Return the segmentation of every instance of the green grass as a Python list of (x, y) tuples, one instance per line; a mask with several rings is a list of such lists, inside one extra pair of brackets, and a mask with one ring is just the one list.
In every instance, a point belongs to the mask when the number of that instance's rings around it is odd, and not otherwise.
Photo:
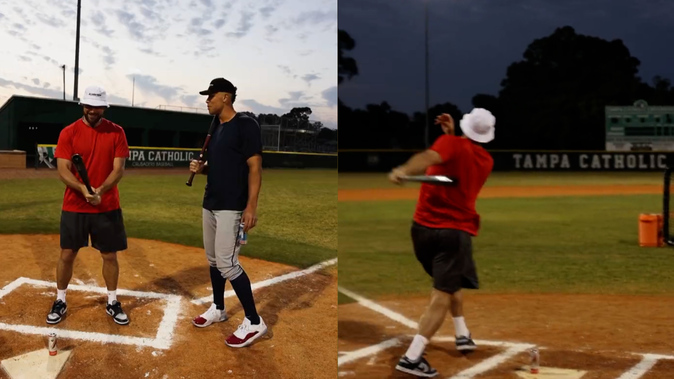
[[(264, 171), (258, 210), (258, 224), (249, 234), (249, 245), (242, 251), (243, 255), (301, 267), (305, 267), (337, 256), (337, 172), (333, 170), (270, 170)], [(192, 246), (203, 247), (202, 236), (201, 209), (205, 176), (196, 177), (192, 188), (185, 186), (186, 175), (129, 175), (123, 178), (119, 185), (121, 201), (128, 237), (158, 240)], [(6, 234), (58, 234), (60, 215), (64, 186), (58, 179), (17, 179), (0, 181), (0, 232)]]
[[(638, 217), (640, 213), (660, 213), (662, 204), (662, 195), (608, 196), (480, 199), (477, 206), (482, 218), (481, 234), (473, 240), (474, 254), (483, 293), (553, 293), (670, 294), (674, 292), (674, 282), (668, 279), (674, 268), (674, 251), (670, 248), (642, 248), (638, 246)], [(374, 201), (370, 202), (339, 202), (339, 280), (341, 286), (367, 296), (376, 297), (397, 294), (427, 295), (432, 283), (414, 257), (409, 231), (415, 201)], [(661, 184), (661, 175), (607, 175), (599, 177), (562, 175), (497, 174), (493, 178), (495, 182), (508, 183), (507, 179), (518, 178), (527, 183), (558, 182), (566, 180), (566, 184), (584, 184), (588, 182), (637, 182), (641, 184)], [(359, 185), (354, 179), (345, 186)], [(340, 174), (340, 189), (343, 183)]]

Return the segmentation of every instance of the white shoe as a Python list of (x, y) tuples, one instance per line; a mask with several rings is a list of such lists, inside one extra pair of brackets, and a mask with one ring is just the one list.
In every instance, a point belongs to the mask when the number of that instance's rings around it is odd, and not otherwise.
[(196, 317), (192, 320), (193, 324), (198, 327), (206, 327), (210, 325), (215, 322), (222, 322), (227, 320), (226, 310), (218, 310), (216, 304), (212, 304), (208, 310), (202, 314)]
[(261, 316), (259, 325), (252, 325), (248, 318), (244, 317), (244, 320), (234, 333), (227, 338), (225, 342), (228, 346), (238, 348), (247, 346), (253, 343), (257, 339), (267, 333), (267, 327)]

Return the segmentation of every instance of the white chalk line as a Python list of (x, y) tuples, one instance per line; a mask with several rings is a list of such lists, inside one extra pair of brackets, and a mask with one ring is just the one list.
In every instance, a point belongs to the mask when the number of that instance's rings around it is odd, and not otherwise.
[(674, 359), (674, 356), (653, 354), (643, 354), (643, 359), (639, 363), (621, 375), (618, 379), (636, 379), (640, 378), (653, 368), (658, 361), (662, 359)]
[(338, 286), (338, 291), (351, 298), (355, 300), (362, 306), (379, 313), (412, 329), (418, 329), (418, 323), (407, 318), (401, 314), (380, 305), (353, 292), (346, 289), (342, 287)]
[(338, 367), (344, 364), (373, 355), (392, 347), (398, 346), (402, 342), (397, 338), (393, 338), (382, 342), (376, 345), (369, 346), (361, 349), (350, 352), (344, 354), (338, 358)]
[[(65, 338), (70, 338), (103, 343), (114, 343), (138, 346), (152, 347), (165, 350), (170, 348), (172, 341), (180, 307), (181, 297), (177, 295), (118, 289), (117, 294), (121, 296), (128, 296), (142, 298), (150, 298), (166, 300), (167, 304), (155, 338), (149, 338), (69, 330), (59, 329), (51, 327), (41, 327), (26, 325), (19, 325), (0, 323), (0, 330), (14, 331), (21, 333), (46, 336), (51, 333), (57, 333), (58, 337)], [(36, 287), (55, 287), (57, 283), (21, 277), (0, 289), (0, 298), (24, 284)], [(92, 292), (102, 294), (107, 294), (107, 288), (87, 285), (69, 285), (68, 289), (73, 291)]]
[(515, 346), (509, 347), (507, 350), (499, 354), (492, 356), (469, 368), (449, 378), (452, 379), (469, 379), (481, 374), (489, 371), (495, 368), (499, 365), (505, 362), (514, 356), (525, 351), (530, 348), (534, 347), (534, 345), (518, 344)]
[[(475, 340), (476, 345), (507, 347), (506, 352), (493, 356), (478, 364), (456, 375), (450, 379), (468, 379), (490, 370), (514, 356), (536, 345), (501, 341)], [(355, 300), (358, 304), (411, 328), (418, 329), (417, 323), (396, 312), (342, 287), (338, 286), (338, 291)], [(338, 361), (338, 366), (376, 354), (388, 348), (395, 346), (401, 342), (399, 338), (393, 338), (378, 344), (367, 347), (351, 352), (346, 352)], [(659, 359), (674, 359), (674, 356), (654, 354), (630, 353), (637, 355), (641, 355), (645, 358), (638, 364), (617, 379), (638, 379), (654, 366)], [(454, 341), (453, 337), (438, 336), (431, 339), (440, 342)]]
[[(300, 271), (296, 271), (254, 283), (252, 286), (253, 291), (285, 281), (307, 275), (329, 266), (336, 264), (338, 260), (337, 258), (333, 258)], [(190, 301), (194, 304), (199, 305), (210, 303), (214, 300), (211, 295)], [(235, 296), (235, 293), (232, 289), (224, 292), (224, 298)]]

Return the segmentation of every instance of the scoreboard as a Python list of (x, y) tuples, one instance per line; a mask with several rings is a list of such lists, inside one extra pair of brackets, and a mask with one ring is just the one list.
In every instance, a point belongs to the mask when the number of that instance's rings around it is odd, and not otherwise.
[(650, 106), (643, 100), (638, 100), (631, 106), (605, 106), (606, 141), (606, 151), (674, 151), (674, 106)]

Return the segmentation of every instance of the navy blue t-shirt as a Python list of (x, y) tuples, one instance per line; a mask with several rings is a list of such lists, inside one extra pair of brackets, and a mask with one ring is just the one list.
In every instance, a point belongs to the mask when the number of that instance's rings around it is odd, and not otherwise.
[(247, 207), (248, 193), (248, 177), (249, 171), (247, 160), (254, 155), (262, 153), (262, 143), (260, 127), (254, 119), (238, 112), (233, 119), (218, 126), (211, 137), (207, 149), (207, 156), (208, 166), (207, 181), (203, 203), (203, 208), (210, 210), (229, 210), (242, 211)]

